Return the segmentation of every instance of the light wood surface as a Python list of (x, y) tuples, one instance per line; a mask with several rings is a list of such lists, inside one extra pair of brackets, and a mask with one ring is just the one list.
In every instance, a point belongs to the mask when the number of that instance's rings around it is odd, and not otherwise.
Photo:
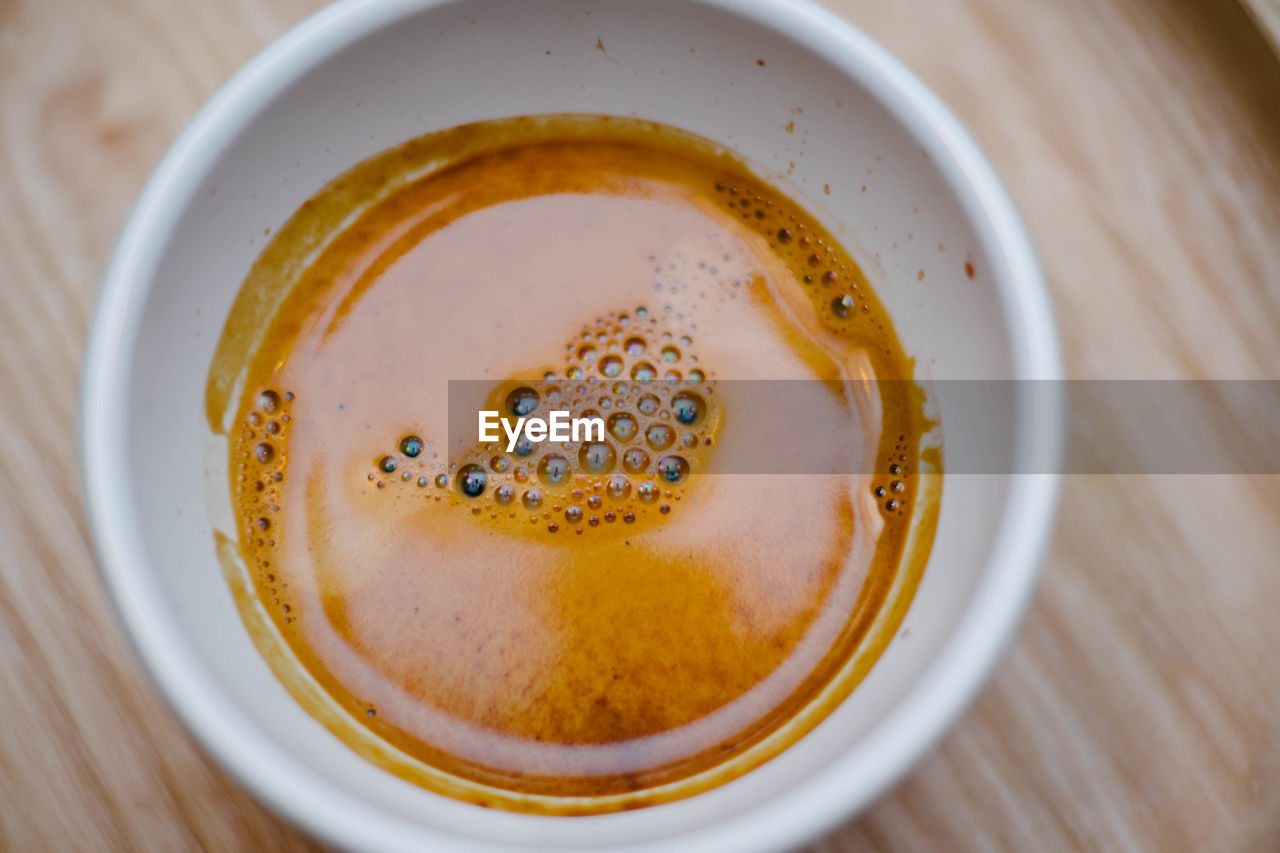
[[(318, 0), (0, 0), (0, 850), (313, 850), (316, 845), (258, 805), (196, 748), (140, 672), (105, 597), (92, 557), (79, 500), (75, 432), (79, 363), (94, 294), (111, 245), (143, 181), (177, 131), (221, 81), (276, 35), (319, 5)], [(1051, 564), (1019, 640), (969, 715), (895, 792), (816, 846), (824, 850), (1280, 850), (1280, 477), (1069, 477)], [(962, 0), (828, 0), (906, 61), (951, 104), (993, 158), (1038, 242), (1058, 306), (1070, 374), (1079, 377), (1276, 378), (1280, 373), (1280, 66), (1273, 52), (1278, 0)], [(1224, 435), (1240, 415), (1223, 412)]]
[(1263, 33), (1271, 42), (1274, 48), (1280, 50), (1280, 0), (1244, 0), (1244, 5), (1261, 29)]

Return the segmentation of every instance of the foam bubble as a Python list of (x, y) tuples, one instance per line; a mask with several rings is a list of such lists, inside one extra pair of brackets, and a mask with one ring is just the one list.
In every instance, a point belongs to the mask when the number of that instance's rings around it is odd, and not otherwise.
[(651, 424), (646, 430), (645, 434), (647, 443), (653, 450), (663, 450), (671, 446), (675, 440), (675, 433), (672, 428), (664, 424)]
[(699, 423), (703, 418), (706, 411), (706, 404), (700, 396), (688, 391), (682, 391), (673, 396), (671, 403), (671, 410), (676, 420), (682, 424), (689, 426)]
[(466, 496), (474, 498), (480, 496), (486, 488), (487, 476), (484, 470), (480, 465), (472, 463), (462, 466), (457, 475), (457, 480), (459, 491)]
[(669, 455), (658, 460), (656, 467), (658, 474), (665, 482), (675, 484), (683, 481), (688, 477), (689, 469), (687, 461), (679, 455)]
[(639, 429), (639, 424), (635, 417), (626, 412), (616, 412), (608, 418), (607, 427), (609, 434), (619, 441), (625, 443), (635, 437)]
[(537, 471), (539, 477), (546, 485), (557, 486), (565, 482), (569, 476), (569, 462), (563, 455), (552, 453), (543, 457), (538, 464)]
[(631, 482), (625, 477), (620, 475), (616, 475), (610, 479), (606, 487), (606, 491), (609, 497), (616, 501), (623, 501), (628, 497), (631, 491)]
[(599, 370), (602, 375), (608, 378), (615, 378), (621, 374), (623, 369), (623, 360), (618, 356), (610, 354), (600, 360), (599, 365)]
[(539, 394), (533, 388), (522, 386), (511, 391), (506, 398), (506, 405), (509, 412), (516, 417), (523, 417), (532, 414), (538, 407), (540, 400)]
[(616, 463), (616, 452), (612, 445), (607, 442), (587, 442), (582, 445), (579, 451), (579, 462), (583, 471), (589, 474), (602, 474), (607, 473), (613, 469)]
[(630, 448), (623, 453), (623, 467), (628, 473), (635, 474), (640, 474), (647, 470), (650, 462), (650, 458), (646, 452), (640, 448)]

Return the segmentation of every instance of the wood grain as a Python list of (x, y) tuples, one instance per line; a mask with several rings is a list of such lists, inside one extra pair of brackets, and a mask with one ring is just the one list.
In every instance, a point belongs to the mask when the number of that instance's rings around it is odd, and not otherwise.
[[(92, 560), (79, 501), (74, 433), (81, 353), (94, 293), (112, 243), (146, 176), (179, 128), (222, 80), (276, 35), (319, 5), (318, 0), (97, 0), (0, 0), (0, 712), (0, 850), (316, 849), (313, 843), (257, 805), (199, 751), (144, 679), (111, 612)], [(822, 850), (1280, 850), (1280, 485), (1275, 477), (1069, 477), (1049, 572), (1015, 648), (968, 716), (902, 786), (815, 847)], [(982, 143), (1011, 189), (1035, 237), (1057, 301), (1070, 374), (1082, 378), (1276, 378), (1280, 361), (1280, 65), (1274, 53), (1277, 0), (897, 0), (828, 0), (906, 61), (949, 102)], [(1242, 415), (1223, 411), (1224, 436)]]

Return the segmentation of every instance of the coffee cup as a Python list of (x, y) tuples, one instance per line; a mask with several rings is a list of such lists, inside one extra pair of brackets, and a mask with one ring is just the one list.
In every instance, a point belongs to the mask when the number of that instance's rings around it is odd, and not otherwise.
[(980, 412), (938, 394), (932, 409), (945, 438), (997, 427), (1009, 439), (987, 471), (946, 475), (930, 557), (905, 618), (856, 690), (800, 741), (747, 774), (690, 798), (622, 813), (567, 818), (489, 810), (414, 786), (357, 755), (302, 708), (276, 678), (242, 623), (218, 557), (215, 534), (228, 512), (227, 480), (205, 415), (204, 382), (228, 311), (265, 238), (324, 184), (359, 161), (412, 137), (468, 122), (526, 114), (601, 113), (655, 120), (698, 134), (785, 178), (794, 196), (853, 252), (891, 315), (924, 385), (958, 379), (1057, 380), (1062, 370), (1051, 306), (1029, 240), (994, 172), (955, 118), (912, 74), (850, 25), (814, 5), (786, 0), (667, 0), (600, 4), (543, 0), (343, 0), (290, 31), (231, 80), (184, 130), (147, 185), (119, 241), (99, 298), (85, 363), (82, 432), (86, 506), (104, 577), (139, 656), (181, 719), (214, 757), (268, 804), (321, 838), (344, 848), (373, 850), (610, 847), (704, 850), (778, 849), (811, 839), (869, 804), (904, 774), (964, 711), (1006, 646), (1032, 592), (1056, 508), (1062, 405), (1052, 382), (1033, 382), (1040, 392), (1010, 395), (1004, 410)]

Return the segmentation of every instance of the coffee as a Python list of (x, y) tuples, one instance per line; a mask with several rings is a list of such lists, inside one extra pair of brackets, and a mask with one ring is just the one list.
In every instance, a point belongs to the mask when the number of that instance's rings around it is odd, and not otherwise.
[[(913, 372), (889, 318), (857, 264), (814, 218), (711, 143), (673, 129), (631, 120), (576, 116), (505, 120), (464, 127), (415, 140), (357, 166), (305, 204), (269, 244), (233, 307), (210, 374), (210, 421), (228, 436), (231, 495), (238, 528), (234, 551), (250, 579), (246, 620), (261, 606), (273, 621), (253, 632), (270, 657), (283, 647), (321, 693), (282, 675), (303, 704), (367, 756), (421, 784), (475, 802), (526, 811), (609, 812), (684, 796), (746, 771), (800, 737), (852, 689), (888, 637), (872, 623), (899, 618), (915, 582), (906, 542), (916, 506), (923, 416), (908, 383), (882, 383), (867, 406), (831, 390), (856, 378), (907, 379)], [(863, 474), (749, 474), (716, 469), (726, 455), (770, 451), (743, 446), (762, 405), (736, 382), (781, 379), (807, 381), (806, 413), (847, 425), (848, 451), (870, 460)], [(488, 411), (513, 422), (561, 413), (600, 421), (604, 433), (543, 442), (501, 431), (482, 441), (476, 415)]]

